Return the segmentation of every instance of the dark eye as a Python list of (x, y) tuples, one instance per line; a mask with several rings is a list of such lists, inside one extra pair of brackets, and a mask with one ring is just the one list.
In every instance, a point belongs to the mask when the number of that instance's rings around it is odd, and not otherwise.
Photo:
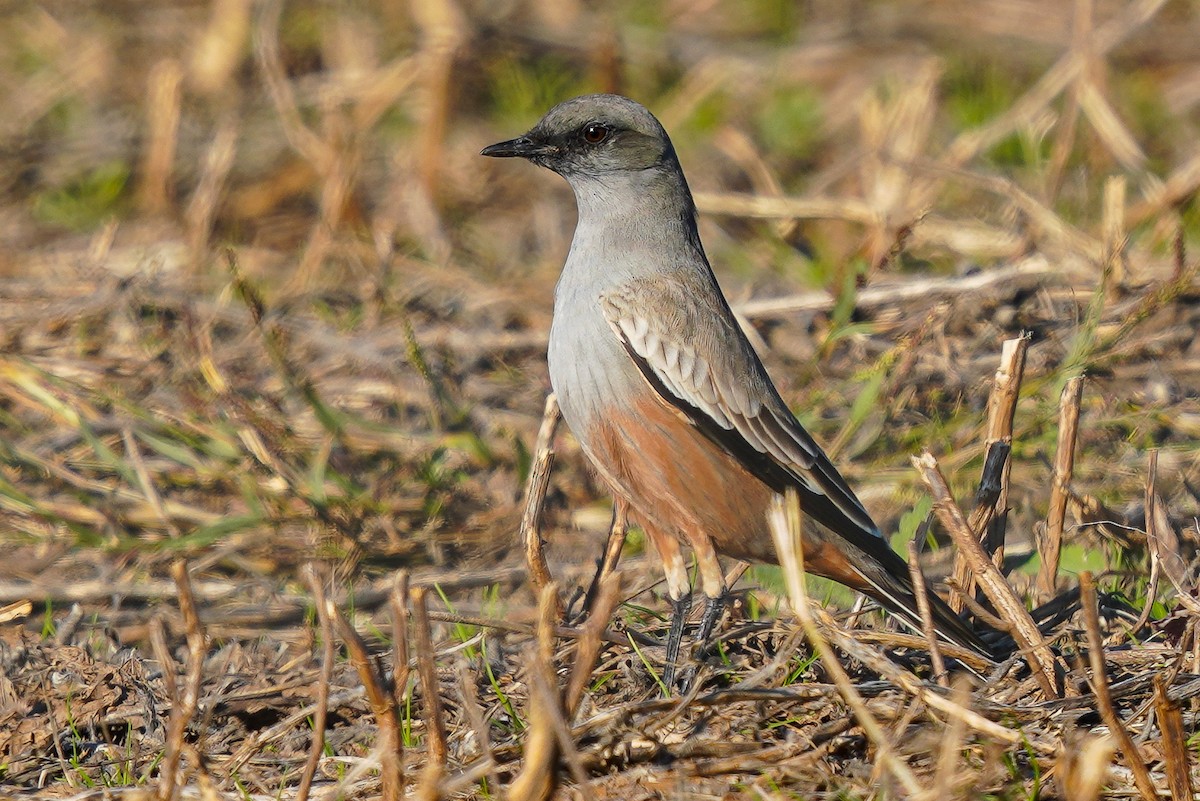
[(590, 123), (583, 128), (583, 138), (587, 143), (595, 145), (601, 143), (607, 139), (610, 133), (610, 129), (605, 125), (598, 123)]

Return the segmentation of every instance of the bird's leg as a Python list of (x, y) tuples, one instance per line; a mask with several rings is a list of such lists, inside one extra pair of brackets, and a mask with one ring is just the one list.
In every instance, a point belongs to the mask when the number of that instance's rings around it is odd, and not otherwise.
[(679, 541), (669, 534), (662, 534), (656, 528), (646, 527), (646, 531), (662, 559), (669, 597), (672, 604), (672, 615), (666, 649), (666, 661), (663, 678), (663, 682), (668, 696), (674, 683), (684, 628), (691, 605), (691, 591), (687, 571)]
[(720, 596), (707, 598), (704, 611), (696, 637), (697, 644), (702, 648), (706, 646), (715, 624), (719, 620), (724, 609), (728, 594), (727, 592)]
[(587, 591), (580, 615), (581, 619), (589, 617), (603, 579), (614, 571), (620, 558), (627, 535), (628, 506), (621, 498), (614, 496), (612, 520), (606, 546), (597, 570)]
[(690, 593), (677, 599), (672, 599), (672, 614), (666, 648), (666, 660), (663, 677), (663, 684), (665, 688), (665, 695), (669, 696), (674, 683), (682, 640), (684, 626), (690, 611), (692, 601)]
[[(725, 577), (710, 539), (703, 535), (693, 540), (693, 547), (697, 560), (700, 585), (707, 600), (695, 639), (697, 646), (697, 658), (702, 657), (714, 628), (724, 609), (728, 594)], [(685, 689), (690, 685), (695, 676), (694, 666), (687, 671), (682, 683)]]

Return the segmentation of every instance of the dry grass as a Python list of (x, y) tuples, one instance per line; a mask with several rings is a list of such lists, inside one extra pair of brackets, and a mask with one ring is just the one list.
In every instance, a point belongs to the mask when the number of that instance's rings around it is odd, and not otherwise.
[[(1051, 4), (1013, 1), (796, 5), (775, 0), (591, 7), (543, 2), (328, 5), (220, 0), (202, 4), (40, 5), (11, 10), (0, 30), (0, 299), (0, 635), (0, 785), (13, 794), (44, 797), (272, 798), (407, 797), (1095, 798), (1193, 794), (1200, 656), (1194, 574), (1200, 477), (1198, 222), (1200, 15), (1190, 6), (1153, 0)], [(926, 639), (807, 600), (834, 591), (800, 580), (801, 553), (784, 571), (753, 569), (686, 699), (660, 699), (664, 610), (654, 561), (633, 529), (618, 576), (591, 585), (588, 621), (577, 616), (610, 527), (608, 509), (572, 438), (543, 424), (550, 291), (572, 231), (571, 200), (554, 176), (476, 158), (480, 146), (522, 131), (555, 100), (611, 88), (647, 101), (672, 132), (702, 212), (702, 232), (726, 289), (787, 398), (934, 587), (952, 574), (953, 600), (1020, 646), (996, 667), (944, 645), (950, 676), (931, 666)], [(776, 533), (785, 544), (798, 523), (781, 506)]]

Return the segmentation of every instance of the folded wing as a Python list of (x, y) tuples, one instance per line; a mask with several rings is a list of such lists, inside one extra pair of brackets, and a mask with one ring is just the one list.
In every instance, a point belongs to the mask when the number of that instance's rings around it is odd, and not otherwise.
[(861, 547), (875, 548), (882, 539), (873, 520), (825, 454), (787, 408), (722, 297), (675, 281), (632, 281), (602, 298), (603, 311), (609, 324), (652, 387), (696, 427), (739, 459), (752, 474), (777, 491), (797, 487), (806, 514)]
[[(736, 458), (752, 474), (779, 493), (792, 486), (798, 491), (803, 511), (852, 546), (845, 549), (863, 583), (858, 588), (878, 599), (916, 632), (921, 632), (918, 607), (906, 563), (892, 550), (863, 506), (827, 457), (787, 408), (714, 283), (661, 278), (631, 281), (600, 299), (604, 314), (613, 331), (652, 388), (683, 417)], [(931, 591), (928, 596), (937, 629), (949, 640), (988, 656), (988, 646)]]

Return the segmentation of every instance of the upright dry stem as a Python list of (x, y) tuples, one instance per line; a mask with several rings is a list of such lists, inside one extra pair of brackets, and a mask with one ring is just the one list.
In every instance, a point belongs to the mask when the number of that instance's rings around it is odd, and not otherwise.
[[(541, 427), (538, 434), (535, 455), (527, 485), (520, 530), (532, 584), (540, 596), (552, 581), (545, 554), (545, 543), (541, 533), (541, 514), (549, 484), (549, 480), (554, 458), (553, 443), (560, 417), (556, 396), (552, 392), (546, 399)], [(560, 599), (556, 597), (554, 601), (557, 618), (561, 619), (563, 612)]]
[(1134, 778), (1135, 784), (1144, 801), (1157, 801), (1157, 793), (1142, 754), (1116, 711), (1109, 687), (1104, 656), (1104, 643), (1099, 620), (1097, 594), (1094, 580), (1090, 572), (1085, 571), (1080, 574), (1081, 604), (1088, 642), (1088, 654), (1097, 706), (1102, 719), (1112, 735), (1117, 739), (1119, 748)]
[[(972, 529), (996, 567), (1003, 564), (1005, 530), (1007, 518), (1008, 488), (1011, 463), (1008, 451), (997, 451), (997, 443), (1011, 447), (1016, 407), (1023, 375), (1027, 349), (1031, 338), (1028, 333), (1003, 342), (1000, 364), (993, 381), (993, 388), (989, 398), (987, 429), (985, 440), (988, 455), (979, 492), (980, 508), (984, 498), (994, 498), (990, 509), (978, 508), (972, 518)], [(974, 594), (976, 578), (971, 575), (965, 555), (961, 551), (956, 555), (953, 577), (965, 594)], [(963, 610), (963, 602), (959, 596), (950, 599), (951, 606), (957, 613)], [(999, 474), (997, 483), (995, 473), (998, 468)]]
[(385, 689), (385, 683), (369, 653), (365, 642), (331, 599), (326, 598), (324, 604), (327, 615), (337, 629), (347, 649), (350, 659), (362, 683), (379, 732), (379, 743), (376, 749), (379, 755), (383, 801), (398, 801), (404, 796), (404, 781), (401, 738), (393, 695)]
[(1050, 502), (1044, 538), (1038, 543), (1041, 563), (1037, 579), (1038, 592), (1042, 603), (1055, 597), (1057, 576), (1070, 484), (1073, 473), (1080, 407), (1083, 385), (1083, 376), (1077, 376), (1068, 380), (1061, 394), (1057, 444), (1053, 472)]
[(948, 687), (949, 685), (941, 650), (933, 620), (924, 577), (920, 567), (919, 557), (915, 541), (908, 541), (908, 564), (922, 625), (922, 633), (926, 640), (936, 681), (940, 686)]
[(328, 611), (323, 581), (313, 565), (309, 564), (305, 567), (304, 577), (313, 596), (319, 623), (322, 648), (320, 670), (317, 688), (317, 698), (312, 727), (313, 734), (307, 758), (296, 795), (296, 801), (307, 801), (314, 777), (324, 750), (330, 681), (335, 657), (333, 624)]

